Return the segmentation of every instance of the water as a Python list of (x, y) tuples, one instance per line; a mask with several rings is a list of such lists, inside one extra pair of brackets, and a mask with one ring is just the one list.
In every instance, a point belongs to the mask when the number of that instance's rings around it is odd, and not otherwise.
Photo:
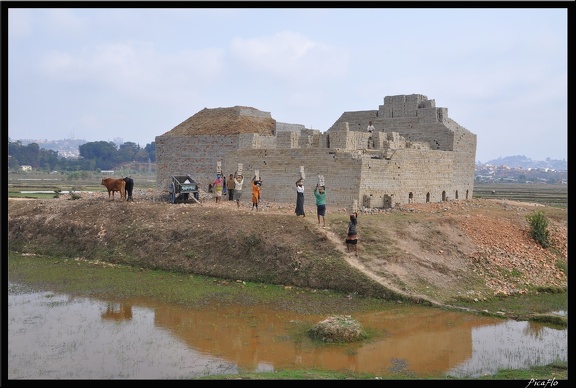
[(567, 329), (556, 330), (537, 323), (520, 322), (453, 312), (419, 306), (399, 306), (385, 311), (352, 315), (375, 336), (370, 340), (351, 344), (321, 345), (295, 333), (324, 319), (325, 315), (303, 314), (287, 310), (277, 310), (264, 306), (223, 306), (213, 305), (191, 308), (145, 299), (118, 300), (78, 297), (48, 291), (36, 292), (14, 283), (8, 283), (8, 379), (183, 379), (216, 374), (294, 369), (313, 369), (362, 372), (385, 375), (395, 372), (412, 373), (444, 373), (459, 377), (472, 377), (493, 373), (499, 369), (544, 365), (557, 360), (567, 360)]

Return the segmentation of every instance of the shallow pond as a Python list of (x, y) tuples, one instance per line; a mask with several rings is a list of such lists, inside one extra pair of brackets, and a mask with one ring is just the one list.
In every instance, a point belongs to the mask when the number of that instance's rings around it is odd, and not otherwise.
[(274, 310), (264, 306), (203, 306), (199, 310), (147, 299), (117, 300), (77, 297), (48, 291), (37, 292), (15, 283), (8, 284), (8, 379), (184, 379), (216, 374), (233, 374), (238, 372), (310, 369), (364, 372), (386, 376), (398, 371), (407, 375), (441, 373), (457, 377), (472, 377), (493, 373), (500, 369), (544, 365), (557, 360), (567, 361), (567, 329), (554, 329), (538, 323), (521, 322), (447, 311), (434, 308), (401, 305), (385, 311), (353, 315), (372, 335), (371, 340), (350, 344), (318, 344), (302, 335), (303, 331), (326, 317), (283, 310)]

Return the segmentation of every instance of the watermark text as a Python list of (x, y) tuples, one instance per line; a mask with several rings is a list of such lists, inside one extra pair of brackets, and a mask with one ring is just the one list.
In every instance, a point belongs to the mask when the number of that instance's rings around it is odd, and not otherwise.
[(545, 388), (549, 386), (551, 387), (555, 387), (558, 383), (554, 378), (551, 379), (545, 380), (541, 380), (531, 379), (525, 388), (527, 388), (531, 386), (536, 387)]

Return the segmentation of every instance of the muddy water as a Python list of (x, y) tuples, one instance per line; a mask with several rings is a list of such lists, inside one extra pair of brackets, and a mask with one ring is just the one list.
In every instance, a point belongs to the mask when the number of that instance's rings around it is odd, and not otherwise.
[(401, 305), (391, 310), (353, 315), (372, 335), (372, 340), (352, 344), (338, 345), (324, 345), (315, 343), (299, 333), (327, 316), (272, 309), (262, 306), (204, 306), (200, 309), (187, 308), (146, 299), (132, 300), (111, 300), (72, 297), (68, 295), (50, 292), (33, 292), (19, 285), (10, 283), (8, 291), (8, 379), (180, 379), (216, 374), (230, 374), (249, 371), (271, 371), (285, 369), (313, 369), (364, 372), (385, 375), (395, 372), (414, 373), (443, 373), (458, 377), (472, 377), (494, 372), (501, 368), (515, 368), (546, 364), (556, 360), (567, 360), (567, 329), (557, 330), (536, 323), (519, 322), (452, 312), (431, 308)]

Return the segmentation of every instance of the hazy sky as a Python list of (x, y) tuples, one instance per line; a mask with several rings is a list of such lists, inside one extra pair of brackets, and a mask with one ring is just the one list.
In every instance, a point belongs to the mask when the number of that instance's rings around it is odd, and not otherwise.
[(448, 108), (448, 116), (478, 136), (476, 160), (483, 162), (503, 156), (524, 155), (535, 160), (567, 158), (567, 8), (411, 8), (224, 9), (170, 8), (8, 9), (8, 136), (12, 139), (60, 140), (73, 137), (90, 141), (113, 141), (116, 137), (145, 146), (204, 108), (248, 106), (270, 113), (279, 122), (298, 123), (324, 132), (346, 111), (378, 109), (387, 95), (422, 94), (436, 101), (436, 106)]

